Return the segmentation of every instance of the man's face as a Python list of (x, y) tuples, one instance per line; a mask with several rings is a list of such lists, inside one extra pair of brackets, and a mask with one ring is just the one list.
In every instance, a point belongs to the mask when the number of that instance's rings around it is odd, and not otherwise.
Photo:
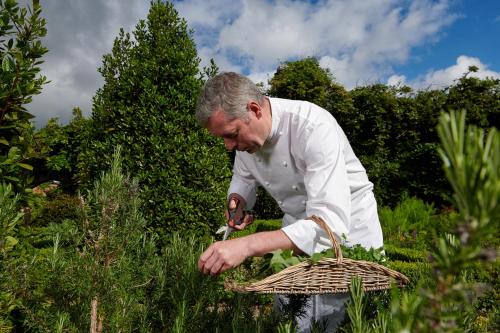
[(249, 109), (246, 117), (234, 119), (229, 119), (222, 110), (215, 111), (209, 119), (206, 126), (212, 135), (223, 138), (226, 148), (230, 151), (236, 150), (241, 151), (245, 151), (251, 154), (256, 152), (264, 143), (267, 137), (266, 132), (265, 134), (261, 113)]

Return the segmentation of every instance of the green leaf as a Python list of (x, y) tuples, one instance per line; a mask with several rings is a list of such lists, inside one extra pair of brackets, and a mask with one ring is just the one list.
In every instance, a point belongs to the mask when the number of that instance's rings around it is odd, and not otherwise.
[(2, 70), (6, 72), (9, 72), (10, 70), (10, 61), (8, 56), (7, 54), (3, 57), (2, 62)]
[(27, 170), (33, 170), (33, 166), (29, 165), (30, 164), (20, 163), (15, 163), (22, 168), (23, 168)]
[(300, 263), (302, 261), (297, 257), (294, 256), (290, 258), (285, 262), (287, 263), (287, 267), (289, 267)]
[(281, 255), (283, 258), (284, 259), (288, 259), (292, 257), (293, 255), (293, 251), (289, 249), (290, 250), (286, 250), (282, 251)]
[(6, 251), (10, 251), (18, 242), (19, 241), (15, 238), (11, 236), (7, 236), (5, 239), (5, 245), (4, 250)]
[(314, 264), (318, 263), (321, 259), (323, 259), (324, 256), (323, 253), (314, 253), (311, 257), (311, 262)]
[(330, 258), (334, 258), (335, 257), (334, 250), (331, 248), (330, 248), (325, 251), (323, 251), (324, 255), (324, 257)]

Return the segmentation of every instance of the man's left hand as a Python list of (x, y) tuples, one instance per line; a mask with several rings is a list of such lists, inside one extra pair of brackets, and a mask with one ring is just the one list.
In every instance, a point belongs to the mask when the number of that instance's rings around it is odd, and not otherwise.
[(212, 275), (217, 275), (231, 268), (239, 266), (246, 258), (250, 256), (249, 249), (245, 237), (213, 243), (200, 257), (198, 263), (198, 267), (201, 272)]

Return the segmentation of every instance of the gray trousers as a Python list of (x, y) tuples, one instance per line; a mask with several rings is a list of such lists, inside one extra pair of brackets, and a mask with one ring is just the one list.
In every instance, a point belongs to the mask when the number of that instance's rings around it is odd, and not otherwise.
[[(343, 322), (345, 315), (347, 303), (349, 299), (349, 293), (341, 293), (337, 294), (332, 294), (312, 295), (307, 297), (300, 316), (295, 316), (295, 321), (297, 325), (297, 333), (307, 333), (311, 332), (311, 326), (315, 324), (319, 327), (324, 328), (324, 332), (337, 332), (339, 325)], [(274, 300), (274, 308), (279, 314), (289, 303), (289, 297), (282, 295), (275, 295)]]

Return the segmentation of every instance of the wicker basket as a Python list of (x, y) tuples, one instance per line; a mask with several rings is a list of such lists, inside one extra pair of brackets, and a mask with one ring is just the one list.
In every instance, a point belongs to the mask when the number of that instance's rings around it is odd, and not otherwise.
[(225, 284), (226, 289), (239, 292), (271, 293), (276, 294), (326, 294), (343, 293), (348, 291), (353, 277), (361, 278), (364, 291), (368, 291), (388, 289), (394, 285), (401, 287), (409, 283), (409, 279), (404, 275), (376, 263), (358, 260), (344, 259), (339, 245), (332, 232), (323, 219), (314, 215), (309, 218), (322, 227), (326, 232), (333, 245), (336, 258), (324, 258), (317, 263), (303, 262), (287, 268), (260, 281), (245, 285), (230, 283)]

